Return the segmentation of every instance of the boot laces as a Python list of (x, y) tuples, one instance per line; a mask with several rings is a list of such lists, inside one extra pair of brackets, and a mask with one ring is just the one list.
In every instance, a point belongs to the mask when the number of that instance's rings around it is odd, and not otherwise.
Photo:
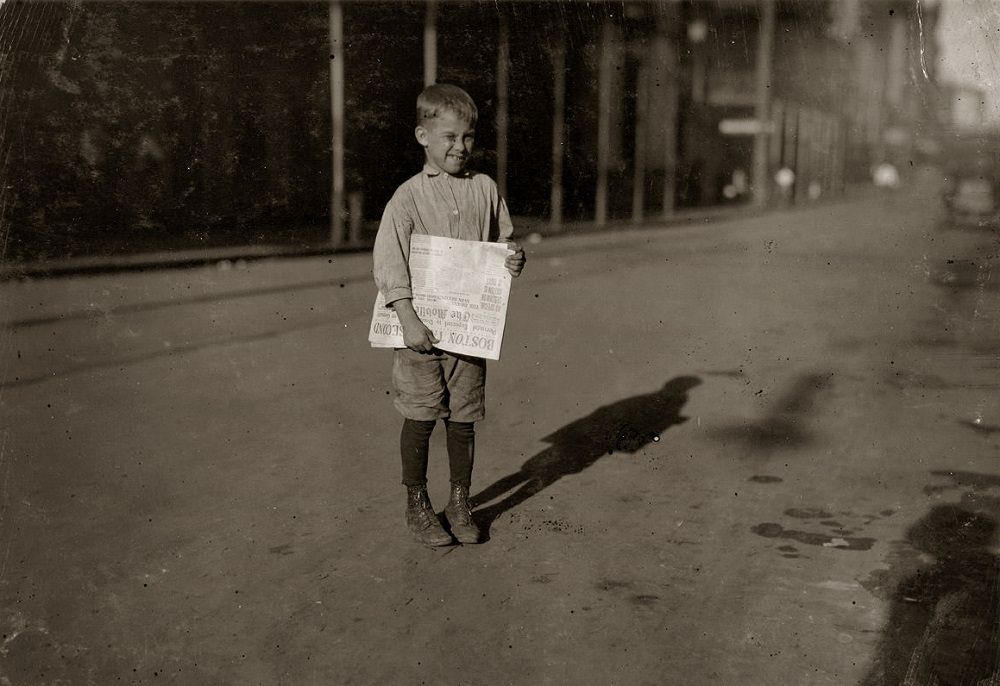
[(436, 516), (431, 507), (426, 491), (410, 492), (410, 513), (413, 518), (414, 523), (418, 525), (420, 529), (427, 529), (435, 525)]
[(472, 515), (465, 489), (460, 487), (454, 487), (452, 491), (452, 495), (448, 510), (452, 511), (465, 523), (472, 521)]

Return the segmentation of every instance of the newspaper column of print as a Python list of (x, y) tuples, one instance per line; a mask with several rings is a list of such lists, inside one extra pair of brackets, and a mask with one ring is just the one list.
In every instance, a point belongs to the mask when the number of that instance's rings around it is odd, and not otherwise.
[[(510, 252), (505, 244), (458, 240), (417, 234), (411, 237), (409, 261), (414, 308), (420, 318), (440, 342), (435, 347), (445, 351), (495, 360), (499, 359), (511, 281), (503, 261)], [(384, 297), (379, 292), (374, 306), (369, 341), (373, 347), (404, 347), (401, 327), (394, 311), (384, 305)]]

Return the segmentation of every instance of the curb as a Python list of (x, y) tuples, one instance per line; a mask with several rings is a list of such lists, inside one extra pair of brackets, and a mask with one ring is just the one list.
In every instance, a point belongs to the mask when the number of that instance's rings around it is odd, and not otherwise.
[[(236, 245), (217, 248), (141, 253), (131, 255), (95, 256), (0, 265), (0, 282), (12, 280), (169, 269), (193, 268), (217, 263), (280, 258), (289, 258), (366, 252), (371, 250), (371, 243), (358, 246), (334, 246), (330, 244), (306, 246), (258, 245)], [(667, 217), (650, 218), (638, 222), (627, 219), (609, 221), (600, 227), (591, 221), (569, 222), (555, 229), (542, 219), (530, 217), (514, 217), (521, 240), (532, 234), (545, 238), (555, 238), (613, 232), (629, 229), (662, 228), (700, 223), (714, 223), (738, 217), (745, 218), (854, 200), (865, 195), (849, 193), (832, 198), (803, 205), (756, 207), (749, 204), (686, 210)]]

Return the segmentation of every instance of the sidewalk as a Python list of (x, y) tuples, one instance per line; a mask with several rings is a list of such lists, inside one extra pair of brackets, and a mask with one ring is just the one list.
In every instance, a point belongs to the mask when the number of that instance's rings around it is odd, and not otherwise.
[[(225, 261), (235, 262), (280, 257), (314, 256), (368, 251), (371, 247), (370, 242), (358, 246), (323, 244), (304, 246), (272, 245), (236, 245), (213, 248), (133, 253), (135, 254), (84, 256), (43, 261), (0, 263), (0, 281), (23, 278), (32, 278), (168, 268), (183, 268)], [(520, 240), (532, 234), (542, 237), (549, 237), (620, 230), (626, 228), (657, 228), (724, 221), (733, 218), (758, 216), (763, 213), (808, 207), (813, 205), (761, 208), (749, 205), (709, 207), (678, 211), (669, 218), (648, 216), (642, 223), (626, 219), (611, 220), (601, 227), (590, 221), (567, 222), (555, 229), (543, 219), (532, 217), (515, 217), (514, 221)], [(855, 191), (842, 196), (821, 201), (828, 204), (854, 199)], [(377, 223), (369, 223), (364, 234), (371, 236), (377, 227)]]

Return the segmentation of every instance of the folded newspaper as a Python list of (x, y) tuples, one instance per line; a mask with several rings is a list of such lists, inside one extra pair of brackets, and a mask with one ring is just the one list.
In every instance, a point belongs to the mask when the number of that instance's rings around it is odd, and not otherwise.
[[(495, 360), (499, 359), (510, 289), (511, 277), (504, 264), (510, 251), (505, 244), (462, 240), (417, 234), (413, 234), (410, 243), (409, 265), (414, 310), (439, 341), (434, 347), (450, 352)], [(375, 301), (369, 337), (372, 347), (405, 348), (397, 314), (386, 306), (381, 291)]]

